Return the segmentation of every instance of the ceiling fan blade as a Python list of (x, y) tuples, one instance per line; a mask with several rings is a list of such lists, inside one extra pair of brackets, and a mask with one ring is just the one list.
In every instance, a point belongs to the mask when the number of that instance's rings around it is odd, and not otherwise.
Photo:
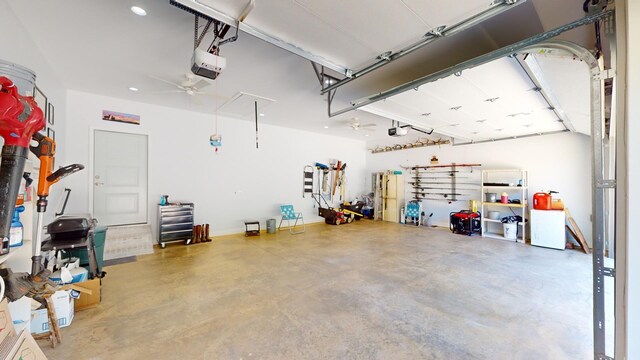
[(374, 123), (370, 123), (368, 124), (361, 124), (358, 126), (362, 128), (367, 127), (374, 127), (378, 125)]
[(200, 90), (212, 84), (204, 80), (199, 80), (199, 81), (195, 83), (195, 84), (191, 86), (192, 88), (199, 91)]
[(359, 120), (357, 117), (353, 117), (351, 118), (340, 120), (337, 121), (340, 122), (340, 123), (350, 125), (359, 124)]
[(175, 86), (181, 89), (183, 89), (185, 88), (181, 85), (175, 82), (158, 77), (150, 75), (149, 76), (149, 77), (162, 82)]
[(157, 91), (151, 91), (151, 93), (184, 93), (184, 91), (182, 90), (161, 90)]

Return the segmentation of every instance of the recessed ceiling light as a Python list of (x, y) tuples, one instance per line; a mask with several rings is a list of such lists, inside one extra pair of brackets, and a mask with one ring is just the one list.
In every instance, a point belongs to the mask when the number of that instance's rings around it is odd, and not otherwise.
[(324, 126), (324, 129), (328, 129), (330, 127), (328, 126)]
[(147, 14), (147, 12), (142, 8), (137, 6), (133, 6), (130, 8), (133, 13), (139, 16), (146, 16)]
[(139, 91), (139, 89), (135, 87), (129, 87), (129, 90), (135, 92)]
[(368, 137), (369, 137), (369, 134), (366, 134), (363, 136)]
[(259, 116), (263, 117), (266, 115), (264, 113), (260, 113)]

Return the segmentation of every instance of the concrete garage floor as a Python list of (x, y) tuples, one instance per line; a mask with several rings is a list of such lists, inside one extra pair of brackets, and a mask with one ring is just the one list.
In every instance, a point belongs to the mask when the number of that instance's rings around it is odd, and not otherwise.
[(576, 251), (557, 251), (491, 239), (454, 235), (445, 230), (420, 228), (380, 222), (361, 221), (353, 224), (338, 226), (320, 225), (308, 226), (305, 235), (291, 235), (287, 232), (250, 238), (237, 235), (220, 238), (211, 243), (188, 246), (172, 245), (163, 250), (156, 247), (153, 255), (141, 256), (137, 262), (109, 267), (103, 283), (103, 303), (97, 308), (78, 312), (71, 326), (62, 329), (63, 343), (53, 350), (44, 342), (39, 342), (50, 359), (555, 359), (586, 359), (592, 357), (591, 257)]

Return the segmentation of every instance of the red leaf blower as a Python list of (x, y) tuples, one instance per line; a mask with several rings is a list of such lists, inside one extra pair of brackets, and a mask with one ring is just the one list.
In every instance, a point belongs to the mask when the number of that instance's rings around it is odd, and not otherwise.
[[(56, 146), (54, 140), (37, 132), (45, 126), (45, 120), (42, 111), (32, 97), (21, 96), (12, 81), (5, 77), (0, 77), (0, 134), (4, 139), (5, 143), (2, 149), (0, 173), (0, 237), (2, 241), (2, 254), (9, 252), (9, 239), (11, 220), (15, 205), (18, 192), (29, 150), (33, 152), (40, 160), (37, 195), (38, 195), (37, 208), (38, 215), (36, 227), (36, 238), (33, 244), (32, 270), (31, 275), (35, 276), (41, 272), (41, 259), (40, 250), (42, 239), (43, 215), (47, 208), (49, 191), (50, 186), (67, 176), (83, 169), (84, 166), (77, 164), (62, 167), (54, 172), (53, 167)], [(37, 146), (29, 146), (32, 139), (36, 142)]]
[(28, 97), (20, 95), (17, 88), (9, 78), (2, 76), (0, 80), (0, 134), (4, 139), (4, 144), (2, 148), (0, 164), (0, 239), (2, 240), (1, 255), (9, 252), (9, 240), (11, 221), (11, 215), (14, 210), (24, 169), (25, 163), (28, 157), (29, 143), (33, 135), (45, 127), (45, 121), (43, 113), (32, 97)]

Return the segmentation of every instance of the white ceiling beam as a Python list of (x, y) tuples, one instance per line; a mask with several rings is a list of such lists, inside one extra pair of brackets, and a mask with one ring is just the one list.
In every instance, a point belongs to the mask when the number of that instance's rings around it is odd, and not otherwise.
[(509, 140), (520, 139), (524, 138), (540, 136), (557, 134), (566, 132), (569, 130), (561, 130), (557, 131), (553, 131), (537, 133), (532, 134), (518, 135), (514, 136), (482, 140), (465, 142), (463, 143), (456, 143), (455, 140), (452, 142), (452, 146), (456, 146), (469, 145), (485, 143), (500, 141)]

